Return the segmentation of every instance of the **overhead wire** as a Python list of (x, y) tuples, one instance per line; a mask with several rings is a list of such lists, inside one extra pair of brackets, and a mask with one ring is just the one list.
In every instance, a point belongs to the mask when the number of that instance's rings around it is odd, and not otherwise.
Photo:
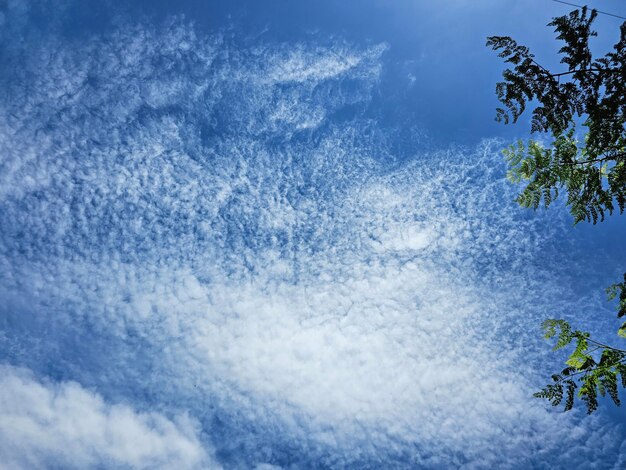
[[(626, 20), (626, 17), (606, 12), (605, 12), (595, 9), (598, 14), (601, 14), (621, 19)], [(561, 0), (551, 0), (554, 2), (563, 4), (576, 7), (578, 8), (582, 8), (584, 6)]]

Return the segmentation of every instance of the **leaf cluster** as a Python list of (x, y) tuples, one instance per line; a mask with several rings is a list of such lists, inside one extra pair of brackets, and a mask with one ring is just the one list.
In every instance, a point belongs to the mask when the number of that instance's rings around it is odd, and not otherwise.
[[(617, 406), (621, 404), (618, 394), (618, 378), (622, 386), (626, 388), (626, 351), (600, 346), (591, 338), (589, 333), (578, 330), (572, 330), (570, 325), (564, 320), (549, 319), (544, 322), (545, 338), (558, 337), (554, 350), (562, 349), (574, 341), (575, 347), (566, 362), (567, 367), (558, 374), (551, 375), (553, 382), (534, 394), (535, 397), (548, 399), (553, 406), (559, 406), (565, 397), (564, 411), (573, 409), (574, 401), (576, 395), (585, 403), (589, 414), (596, 410), (598, 406), (598, 395), (603, 396), (608, 394)], [(591, 354), (600, 349), (602, 350), (599, 359)]]
[[(608, 395), (618, 407), (621, 403), (618, 392), (618, 382), (624, 388), (626, 384), (626, 350), (619, 349), (599, 342), (593, 339), (589, 333), (573, 329), (567, 321), (559, 319), (547, 319), (543, 324), (546, 339), (557, 338), (553, 350), (558, 350), (566, 347), (573, 343), (574, 347), (568, 358), (565, 362), (566, 366), (559, 374), (552, 375), (552, 382), (536, 393), (535, 397), (547, 399), (554, 406), (560, 405), (565, 398), (564, 410), (568, 411), (573, 408), (575, 397), (581, 399), (586, 405), (589, 415), (598, 408), (598, 396)], [(624, 273), (624, 282), (613, 285), (607, 289), (608, 300), (614, 300), (619, 294), (618, 317), (626, 317), (626, 273)], [(619, 336), (626, 337), (626, 322), (618, 330)]]
[[(609, 301), (614, 300), (617, 296), (618, 300), (618, 310), (617, 317), (622, 318), (626, 316), (626, 273), (624, 273), (624, 278), (623, 282), (614, 284), (606, 289), (607, 297)], [(622, 337), (626, 338), (626, 321), (621, 326), (618, 331), (618, 335)]]
[[(611, 214), (617, 208), (621, 214), (626, 207), (626, 173), (616, 164), (612, 165), (608, 162), (594, 162), (587, 159), (585, 149), (581, 150), (572, 130), (565, 134), (558, 136), (550, 147), (546, 148), (536, 141), (530, 140), (526, 145), (522, 140), (503, 151), (509, 165), (508, 177), (513, 183), (526, 182), (525, 186), (516, 199), (521, 206), (536, 209), (541, 205), (547, 207), (558, 197), (559, 193), (565, 191), (567, 195), (567, 204), (576, 223), (586, 220), (595, 223), (604, 220), (606, 213)], [(625, 169), (626, 164), (620, 163)]]
[[(565, 42), (559, 53), (568, 70), (555, 74), (539, 64), (529, 49), (507, 36), (492, 36), (487, 38), (487, 45), (497, 52), (511, 67), (503, 72), (503, 81), (497, 84), (496, 93), (503, 106), (497, 109), (497, 121), (516, 122), (531, 102), (538, 104), (532, 111), (531, 128), (533, 132), (552, 135), (552, 143), (546, 149), (534, 140), (512, 146), (505, 152), (510, 166), (510, 179), (519, 182), (523, 181), (527, 184), (517, 200), (522, 206), (537, 208), (542, 201), (546, 207), (558, 196), (560, 189), (568, 192), (567, 202), (576, 223), (585, 220), (595, 223), (618, 208), (622, 214), (626, 206), (626, 22), (620, 27), (620, 39), (611, 52), (600, 58), (594, 60), (588, 42), (596, 33), (591, 26), (598, 12), (584, 8), (556, 18), (548, 25), (554, 27), (558, 40)], [(581, 121), (586, 130), (585, 137), (581, 143), (575, 139), (576, 121)]]

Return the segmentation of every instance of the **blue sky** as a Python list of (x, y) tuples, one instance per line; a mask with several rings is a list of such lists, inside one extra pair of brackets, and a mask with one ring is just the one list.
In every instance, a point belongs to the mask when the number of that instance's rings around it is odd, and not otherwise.
[[(0, 302), (0, 465), (7, 469), (46, 468), (624, 468), (624, 413), (606, 404), (590, 418), (581, 409), (565, 414), (531, 397), (561, 360), (541, 338), (541, 320), (560, 316), (613, 342), (618, 323), (601, 290), (619, 278), (626, 264), (623, 218), (616, 216), (599, 226), (574, 226), (562, 202), (534, 213), (517, 207), (500, 150), (512, 139), (527, 136), (527, 122), (506, 127), (493, 121), (501, 62), (483, 45), (487, 34), (512, 35), (535, 50), (544, 63), (555, 66), (553, 37), (545, 23), (569, 8), (549, 1), (440, 1), (202, 2), (192, 0), (172, 2), (9, 2), (0, 8)], [(619, 21), (599, 17), (598, 51), (614, 43)], [(625, 15), (619, 1), (594, 2), (593, 7)]]

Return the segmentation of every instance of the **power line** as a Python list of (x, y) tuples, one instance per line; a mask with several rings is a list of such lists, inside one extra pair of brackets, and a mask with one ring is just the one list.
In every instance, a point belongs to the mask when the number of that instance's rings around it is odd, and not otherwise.
[[(620, 16), (615, 14), (604, 12), (599, 10), (595, 10), (600, 14), (603, 14), (609, 16), (626, 20), (626, 17)], [(552, 1), (563, 4), (576, 7), (578, 8), (582, 8), (582, 5), (579, 5), (571, 3), (561, 0), (552, 0)]]

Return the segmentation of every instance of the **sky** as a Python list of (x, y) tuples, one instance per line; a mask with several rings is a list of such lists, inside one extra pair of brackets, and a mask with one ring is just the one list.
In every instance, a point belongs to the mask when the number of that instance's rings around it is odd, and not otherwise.
[[(62, 2), (10, 0), (0, 5), (0, 299), (0, 469), (132, 468), (229, 469), (373, 468), (462, 469), (625, 468), (625, 413), (606, 402), (590, 417), (579, 407), (567, 414), (531, 396), (564, 361), (541, 336), (540, 323), (547, 317), (564, 318), (614, 344), (619, 323), (602, 289), (619, 280), (626, 264), (625, 221), (617, 215), (596, 226), (575, 225), (561, 199), (547, 210), (529, 211), (514, 203), (518, 189), (506, 180), (502, 147), (529, 134), (528, 115), (513, 127), (495, 123), (495, 84), (503, 73), (500, 59), (483, 45), (487, 35), (510, 35), (529, 46), (544, 64), (558, 69), (557, 45), (547, 23), (570, 8), (547, 0), (246, 1)], [(600, 16), (594, 49), (605, 51), (616, 41), (620, 20)], [(597, 1), (591, 6), (626, 16), (622, 1)]]

